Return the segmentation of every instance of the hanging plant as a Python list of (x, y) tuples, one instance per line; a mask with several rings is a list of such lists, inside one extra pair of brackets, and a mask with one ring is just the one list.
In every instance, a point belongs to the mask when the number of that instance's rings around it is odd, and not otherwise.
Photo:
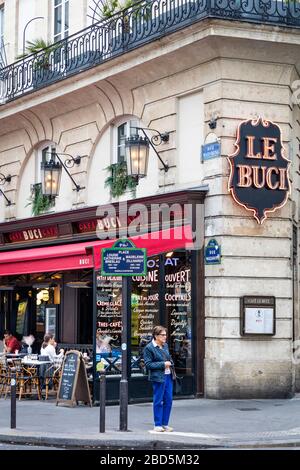
[(105, 187), (110, 187), (111, 196), (115, 198), (120, 196), (124, 194), (127, 190), (131, 190), (134, 195), (137, 184), (137, 181), (132, 177), (127, 175), (127, 166), (126, 162), (120, 162), (115, 164), (112, 164), (105, 169), (110, 172), (110, 176), (105, 180)]
[(54, 206), (54, 200), (51, 196), (47, 196), (43, 195), (42, 190), (42, 185), (43, 184), (40, 183), (32, 185), (32, 189), (31, 196), (29, 200), (29, 202), (26, 207), (29, 205), (32, 205), (32, 214), (33, 216), (37, 216), (47, 211), (52, 207)]

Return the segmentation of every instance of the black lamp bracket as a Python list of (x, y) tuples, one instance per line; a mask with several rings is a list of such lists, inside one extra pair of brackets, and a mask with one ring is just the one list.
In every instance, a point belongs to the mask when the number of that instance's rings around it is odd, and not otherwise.
[(4, 174), (0, 173), (0, 185), (4, 185), (6, 182), (10, 183), (12, 178), (11, 175), (5, 176)]
[[(74, 157), (71, 155), (66, 153), (62, 153), (52, 152), (54, 153), (47, 152), (47, 154), (57, 158), (67, 173), (69, 177), (72, 181), (75, 187), (75, 189), (78, 193), (81, 190), (85, 189), (85, 187), (82, 187), (76, 183), (76, 182), (70, 173), (69, 174), (68, 168), (72, 168), (75, 164), (78, 165), (81, 163), (81, 158), (83, 157), (78, 156)], [(60, 156), (65, 156), (70, 157), (63, 162)]]
[(3, 195), (7, 202), (7, 206), (10, 206), (12, 204), (11, 200), (9, 200), (1, 188), (0, 187), (0, 191), (2, 195)]
[(77, 165), (80, 165), (82, 156), (78, 156), (74, 157), (72, 155), (63, 153), (65, 154), (60, 153), (60, 154), (57, 155), (64, 155), (70, 157), (65, 160), (65, 165), (67, 168), (71, 168), (74, 167), (75, 163)]
[[(165, 143), (169, 141), (169, 132), (160, 133), (160, 132), (155, 129), (147, 128), (135, 127), (135, 129), (142, 131), (145, 137), (151, 146), (160, 161), (164, 168), (165, 173), (169, 170), (169, 165), (162, 160), (159, 154), (155, 148), (155, 146), (157, 146), (163, 143)], [(149, 130), (150, 131), (155, 132), (155, 135), (150, 138), (148, 136), (145, 131), (145, 130)]]

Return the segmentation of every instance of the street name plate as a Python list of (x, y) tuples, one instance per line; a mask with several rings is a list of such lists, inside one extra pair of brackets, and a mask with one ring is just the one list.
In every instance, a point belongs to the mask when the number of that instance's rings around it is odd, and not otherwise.
[(134, 244), (129, 240), (118, 240), (113, 246), (112, 248), (103, 249), (102, 252), (101, 275), (106, 276), (133, 276), (146, 275), (147, 269), (147, 260), (146, 249), (136, 248)]

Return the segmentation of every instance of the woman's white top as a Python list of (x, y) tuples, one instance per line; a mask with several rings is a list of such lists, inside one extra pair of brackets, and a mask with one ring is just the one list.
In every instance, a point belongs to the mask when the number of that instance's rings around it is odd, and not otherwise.
[(56, 358), (59, 358), (63, 356), (63, 352), (56, 354), (56, 351), (54, 346), (50, 344), (48, 344), (45, 348), (41, 348), (41, 350), (40, 354), (43, 356), (48, 356), (51, 362), (54, 362)]

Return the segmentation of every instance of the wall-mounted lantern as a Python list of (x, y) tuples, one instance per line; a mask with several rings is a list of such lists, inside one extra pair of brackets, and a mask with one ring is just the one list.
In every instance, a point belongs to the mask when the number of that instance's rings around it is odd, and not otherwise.
[[(79, 186), (69, 172), (67, 168), (72, 168), (75, 164), (79, 165), (82, 157), (78, 156), (74, 158), (74, 157), (68, 154), (62, 153), (58, 153), (55, 152), (46, 154), (51, 155), (50, 161), (41, 163), (42, 185), (42, 191), (43, 195), (48, 196), (55, 197), (59, 195), (61, 179), (62, 169), (64, 168), (71, 180), (74, 185), (77, 192), (85, 188), (80, 186)], [(60, 157), (62, 155), (70, 157), (63, 162)], [(56, 163), (56, 157), (59, 160)]]
[[(165, 173), (169, 170), (168, 164), (163, 161), (155, 148), (163, 142), (169, 142), (169, 133), (165, 133), (161, 134), (158, 130), (136, 127), (135, 129), (144, 133), (144, 137), (139, 135), (138, 133), (126, 139), (125, 144), (128, 176), (132, 176), (138, 180), (147, 176), (148, 169), (149, 153), (150, 146), (151, 146), (163, 166)], [(151, 130), (157, 134), (150, 139), (144, 130)]]

